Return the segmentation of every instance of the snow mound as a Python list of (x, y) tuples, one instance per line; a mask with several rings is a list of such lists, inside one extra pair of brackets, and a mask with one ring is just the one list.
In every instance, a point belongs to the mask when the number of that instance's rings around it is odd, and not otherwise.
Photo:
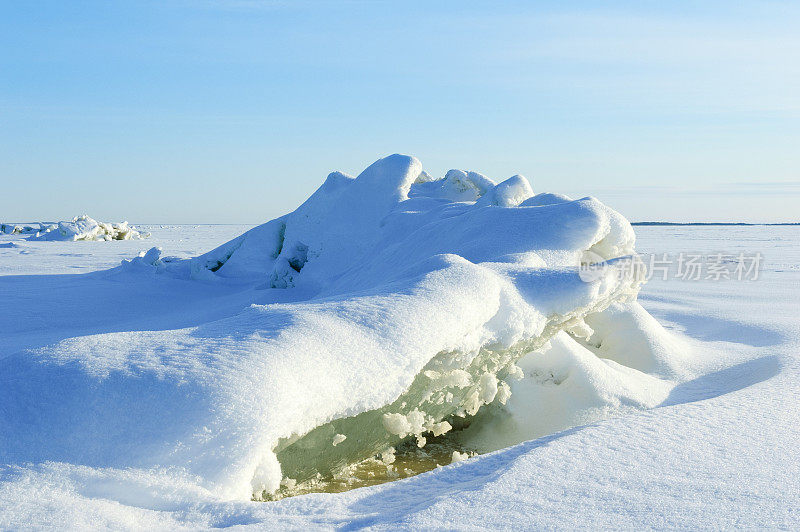
[(681, 340), (664, 329), (635, 300), (624, 303), (614, 303), (601, 312), (587, 314), (580, 325), (557, 333), (542, 349), (526, 354), (517, 363), (518, 371), (509, 384), (510, 399), (505, 405), (483, 411), (459, 437), (462, 445), (485, 452), (492, 451), (630, 411), (656, 407), (665, 401), (677, 381), (685, 380), (688, 376), (680, 363), (688, 348)]
[[(517, 175), (498, 184), (477, 173), (454, 170), (434, 180), (415, 157), (393, 155), (377, 161), (356, 177), (332, 172), (318, 190), (296, 210), (257, 227), (206, 254), (187, 260), (165, 260), (156, 247), (107, 274), (135, 284), (148, 271), (180, 287), (213, 282), (245, 294), (246, 302), (233, 316), (181, 329), (118, 332), (68, 338), (32, 352), (18, 353), (0, 361), (0, 461), (10, 463), (55, 461), (95, 467), (130, 468), (179, 468), (218, 498), (251, 498), (325, 474), (387, 450), (404, 438), (415, 437), (418, 445), (451, 430), (456, 420), (468, 421), (487, 406), (516, 408), (513, 379), (535, 370), (515, 365), (533, 355), (558, 370), (579, 363), (591, 377), (575, 383), (576, 392), (591, 395), (593, 386), (616, 391), (645, 406), (663, 395), (664, 386), (643, 371), (676, 372), (665, 343), (654, 349), (642, 310), (613, 310), (635, 298), (642, 281), (639, 269), (629, 267), (634, 255), (634, 231), (623, 217), (595, 199), (534, 195), (529, 180)], [(580, 277), (581, 262), (588, 252), (601, 267), (589, 281)], [(618, 341), (641, 334), (641, 353), (625, 354)], [(622, 370), (598, 358), (604, 351), (640, 369)], [(633, 370), (642, 384), (653, 391), (639, 392), (623, 382)], [(84, 235), (91, 222), (76, 219), (72, 235)]]
[(76, 241), (81, 240), (102, 241), (139, 239), (148, 237), (149, 233), (141, 233), (126, 222), (114, 223), (99, 222), (85, 214), (76, 217), (69, 221), (63, 221), (55, 223), (41, 223), (29, 225), (0, 224), (0, 232), (7, 234), (15, 234), (30, 235), (29, 240), (56, 241)]

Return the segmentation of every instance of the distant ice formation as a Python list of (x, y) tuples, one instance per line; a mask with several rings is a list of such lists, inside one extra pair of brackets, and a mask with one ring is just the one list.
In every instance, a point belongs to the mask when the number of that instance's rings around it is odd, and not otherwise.
[(29, 240), (58, 241), (74, 241), (85, 240), (97, 241), (126, 240), (146, 238), (149, 234), (140, 232), (126, 222), (116, 223), (99, 222), (85, 214), (74, 218), (70, 221), (61, 221), (56, 223), (18, 224), (5, 223), (0, 225), (0, 232), (7, 234), (31, 235)]

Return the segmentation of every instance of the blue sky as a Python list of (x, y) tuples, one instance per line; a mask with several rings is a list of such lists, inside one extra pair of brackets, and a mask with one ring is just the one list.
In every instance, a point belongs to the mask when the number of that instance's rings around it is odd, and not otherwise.
[(449, 2), (178, 0), (146, 1), (0, 1), (0, 219), (18, 221), (66, 219), (83, 212), (108, 221), (258, 223), (293, 209), (334, 169), (356, 174), (377, 158), (395, 152), (415, 154), (434, 176), (454, 167), (479, 171), (498, 181), (520, 172), (531, 180), (534, 190), (597, 196), (633, 220), (701, 220), (800, 221), (800, 4), (793, 2)]

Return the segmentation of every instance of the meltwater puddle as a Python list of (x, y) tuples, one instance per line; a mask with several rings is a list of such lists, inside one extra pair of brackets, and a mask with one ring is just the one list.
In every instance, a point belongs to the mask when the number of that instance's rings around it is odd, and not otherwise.
[(313, 493), (338, 493), (362, 487), (381, 484), (413, 476), (456, 462), (465, 460), (478, 454), (474, 449), (467, 449), (457, 438), (450, 434), (430, 439), (423, 448), (418, 447), (415, 438), (408, 438), (396, 446), (365, 460), (347, 466), (330, 476), (318, 475), (311, 479), (299, 483), (285, 478), (280, 489), (272, 493), (262, 492), (261, 497), (253, 497), (257, 501), (275, 501), (288, 497)]

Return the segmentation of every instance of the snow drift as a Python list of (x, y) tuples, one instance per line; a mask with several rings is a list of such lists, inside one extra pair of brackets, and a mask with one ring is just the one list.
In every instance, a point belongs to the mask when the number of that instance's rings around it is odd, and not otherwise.
[(150, 235), (138, 231), (126, 222), (116, 223), (99, 222), (85, 214), (74, 218), (70, 221), (62, 221), (55, 223), (39, 223), (31, 225), (0, 224), (0, 232), (7, 234), (15, 234), (30, 235), (29, 240), (60, 241), (70, 241), (89, 240), (96, 241), (127, 240), (145, 238)]
[[(99, 467), (140, 468), (180, 468), (222, 498), (244, 498), (272, 492), (283, 482), (304, 481), (380, 452), (411, 435), (423, 446), (427, 437), (449, 431), (456, 419), (472, 419), (486, 404), (530, 412), (538, 405), (513, 403), (514, 379), (534, 371), (516, 364), (562, 347), (552, 363), (582, 368), (616, 384), (600, 357), (617, 360), (625, 376), (653, 392), (628, 391), (645, 407), (663, 395), (666, 380), (679, 372), (650, 318), (638, 307), (620, 307), (634, 300), (643, 277), (634, 264), (634, 231), (622, 216), (591, 197), (577, 200), (554, 194), (534, 194), (528, 180), (518, 175), (497, 184), (479, 173), (452, 170), (442, 179), (432, 179), (413, 156), (393, 155), (377, 161), (355, 178), (335, 171), (299, 209), (253, 229), (204, 255), (186, 261), (166, 258), (157, 247), (107, 274), (133, 284), (143, 275), (155, 275), (179, 284), (216, 283), (245, 290), (246, 303), (234, 316), (179, 330), (119, 332), (70, 338), (31, 352), (18, 353), (0, 360), (0, 461), (8, 463), (55, 461)], [(581, 279), (580, 266), (587, 256), (601, 257), (590, 280)], [(636, 353), (627, 353), (625, 337), (640, 339)]]

